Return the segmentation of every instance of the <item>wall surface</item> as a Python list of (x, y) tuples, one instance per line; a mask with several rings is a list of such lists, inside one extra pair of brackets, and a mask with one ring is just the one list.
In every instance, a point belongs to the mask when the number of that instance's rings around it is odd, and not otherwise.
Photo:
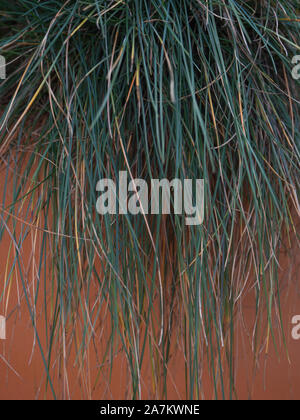
[[(236, 369), (236, 397), (240, 399), (262, 399), (279, 400), (300, 399), (300, 341), (292, 340), (292, 318), (296, 315), (300, 315), (300, 257), (298, 243), (293, 239), (290, 246), (282, 248), (280, 259), (280, 278), (282, 314), (287, 343), (286, 348), (279, 332), (279, 327), (275, 321), (277, 347), (276, 351), (271, 337), (255, 363), (252, 352), (253, 338), (250, 333), (254, 320), (255, 304), (252, 296), (246, 297), (237, 316), (235, 365)], [(5, 296), (0, 305), (0, 315), (7, 316), (7, 340), (0, 340), (0, 399), (36, 399), (52, 398), (50, 388), (45, 392), (45, 374), (43, 362), (32, 326), (20, 276), (16, 273), (11, 279), (5, 290)], [(79, 380), (78, 368), (74, 366), (74, 354), (70, 354), (67, 366), (62, 360), (55, 362), (63, 364), (59, 372), (67, 371), (67, 381), (62, 380), (62, 375), (55, 378), (55, 385), (61, 389), (60, 398), (83, 399), (88, 394), (95, 399), (118, 399), (126, 397), (125, 388), (127, 379), (123, 356), (116, 356), (111, 385), (107, 381), (107, 377), (101, 376), (95, 388), (94, 386), (96, 369), (99, 364), (91, 349), (91, 355), (88, 362), (91, 373), (90, 377)], [(30, 229), (29, 234), (23, 245), (22, 254), (24, 267), (29, 267), (26, 282), (27, 296), (34, 296), (36, 284), (36, 268), (32, 267), (33, 254), (38, 250), (39, 234), (36, 230)], [(170, 372), (168, 386), (169, 399), (185, 399), (184, 366), (182, 355), (174, 355), (169, 366)], [(0, 243), (0, 291), (4, 290), (4, 282), (8, 277), (8, 262), (13, 261), (14, 255), (9, 246), (11, 240), (7, 232)], [(45, 349), (46, 335), (44, 318), (41, 313), (43, 306), (43, 290), (39, 290), (41, 298), (37, 303), (35, 316), (42, 348)], [(154, 397), (148, 389), (151, 385), (150, 373), (145, 372), (146, 383), (143, 395), (145, 399)], [(204, 397), (209, 399), (214, 397), (208, 385)], [(19, 221), (17, 229), (21, 232), (22, 225)], [(209, 382), (204, 376), (203, 383)]]

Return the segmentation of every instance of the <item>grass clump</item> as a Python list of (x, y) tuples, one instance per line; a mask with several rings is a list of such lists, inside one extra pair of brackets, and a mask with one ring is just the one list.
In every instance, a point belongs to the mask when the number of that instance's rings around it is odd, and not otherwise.
[[(273, 308), (281, 303), (277, 258), (284, 227), (293, 227), (292, 207), (299, 213), (299, 81), (292, 79), (292, 57), (300, 53), (299, 32), (299, 14), (294, 1), (184, 0), (57, 1), (1, 0), (0, 50), (7, 60), (8, 79), (1, 82), (0, 154), (7, 173), (14, 168), (12, 201), (8, 201), (5, 187), (2, 208), (1, 237), (11, 222), (11, 246), (20, 248), (29, 232), (27, 224), (20, 234), (16, 228), (16, 221), (22, 210), (22, 220), (42, 230), (40, 251), (35, 255), (38, 274), (35, 295), (29, 297), (21, 255), (18, 251), (5, 281), (3, 298), (15, 270), (19, 272), (34, 324), (35, 306), (44, 280), (42, 273), (48, 273), (43, 314), (47, 331), (46, 346), (40, 345), (50, 388), (54, 397), (59, 397), (53, 381), (53, 363), (75, 341), (77, 358), (85, 363), (88, 348), (99, 345), (101, 327), (108, 329), (104, 352), (99, 352), (99, 374), (108, 357), (113, 366), (114, 354), (124, 354), (130, 378), (126, 396), (130, 398), (143, 397), (143, 366), (151, 366), (153, 396), (168, 398), (168, 367), (175, 347), (184, 355), (185, 365), (186, 398), (200, 398), (203, 394), (201, 375), (204, 364), (208, 366), (215, 398), (233, 398), (237, 396), (234, 381), (234, 334), (237, 310), (246, 291), (255, 289), (257, 322), (254, 337), (267, 319), (265, 335), (276, 343), (273, 324)], [(95, 211), (97, 197), (96, 184), (100, 178), (113, 178), (117, 183), (120, 170), (127, 170), (138, 179), (205, 178), (205, 222), (202, 226), (186, 227), (183, 216), (99, 216)]]

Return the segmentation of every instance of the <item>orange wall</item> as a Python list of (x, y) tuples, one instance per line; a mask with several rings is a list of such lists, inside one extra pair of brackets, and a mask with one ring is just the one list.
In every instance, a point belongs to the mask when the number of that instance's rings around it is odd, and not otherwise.
[[(269, 342), (268, 351), (264, 347), (255, 365), (251, 349), (252, 341), (251, 332), (254, 320), (255, 308), (252, 296), (246, 297), (237, 314), (236, 338), (235, 347), (236, 385), (237, 397), (241, 399), (300, 399), (300, 341), (294, 341), (291, 335), (292, 327), (291, 320), (294, 315), (300, 315), (300, 253), (295, 239), (291, 246), (282, 250), (280, 261), (280, 281), (284, 329), (286, 334), (289, 360), (279, 332), (279, 327), (274, 316), (275, 332), (278, 344), (277, 355), (272, 341)], [(18, 275), (12, 277), (10, 287), (6, 289), (5, 297), (0, 304), (0, 315), (7, 315), (7, 340), (0, 342), (0, 399), (40, 399), (52, 397), (49, 389), (45, 392), (45, 374), (41, 357), (31, 324), (27, 307), (24, 297), (21, 281)], [(78, 375), (78, 368), (74, 366), (74, 348), (70, 354), (70, 358), (66, 366), (68, 374), (68, 383), (56, 376), (55, 385), (59, 390), (58, 397), (63, 398), (81, 399), (89, 396), (95, 399), (119, 399), (127, 397), (125, 392), (128, 381), (124, 354), (116, 355), (111, 385), (108, 383), (109, 371), (109, 363), (99, 378), (98, 387), (93, 387), (99, 363), (91, 347), (89, 358), (86, 362), (91, 375)], [(168, 393), (170, 399), (185, 398), (183, 355), (174, 352), (169, 368)], [(24, 267), (29, 267), (27, 280), (29, 296), (33, 296), (36, 285), (35, 270), (32, 266), (32, 249), (38, 250), (40, 233), (33, 228), (23, 247), (22, 254)], [(3, 291), (9, 248), (9, 237), (7, 233), (0, 244), (0, 290)], [(43, 348), (45, 348), (45, 328), (44, 319), (41, 315), (43, 304), (43, 292), (41, 288), (37, 308), (37, 327)], [(143, 373), (144, 384), (143, 398), (153, 398), (150, 369), (146, 367)], [(203, 396), (209, 399), (213, 398), (209, 377), (205, 374), (203, 380), (205, 391)], [(60, 373), (64, 372), (63, 358), (61, 361)], [(10, 254), (10, 263), (15, 255)], [(19, 232), (22, 226), (18, 224)], [(176, 343), (172, 346), (176, 349)]]

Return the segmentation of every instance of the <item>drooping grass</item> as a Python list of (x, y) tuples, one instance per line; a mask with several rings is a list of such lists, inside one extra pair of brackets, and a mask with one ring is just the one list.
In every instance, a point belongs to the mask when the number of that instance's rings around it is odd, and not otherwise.
[[(119, 1), (85, 0), (60, 1), (1, 0), (0, 53), (6, 57), (8, 78), (1, 83), (0, 151), (3, 169), (15, 171), (12, 203), (7, 201), (5, 187), (2, 206), (1, 237), (12, 222), (10, 232), (13, 249), (21, 249), (31, 224), (44, 231), (36, 264), (38, 268), (36, 294), (32, 303), (28, 294), (21, 255), (18, 251), (5, 279), (2, 300), (16, 270), (20, 275), (34, 324), (34, 310), (43, 282), (47, 285), (43, 315), (47, 326), (47, 347), (40, 345), (50, 388), (54, 397), (59, 397), (53, 381), (53, 363), (72, 341), (76, 342), (78, 360), (84, 360), (88, 348), (97, 342), (102, 327), (109, 324), (106, 351), (101, 356), (100, 366), (120, 351), (125, 355), (130, 377), (128, 398), (141, 398), (143, 365), (151, 365), (155, 397), (167, 398), (168, 367), (174, 343), (179, 343), (185, 358), (186, 398), (202, 397), (201, 373), (204, 363), (209, 368), (216, 398), (233, 398), (237, 396), (234, 384), (234, 331), (237, 309), (245, 292), (255, 287), (257, 306), (257, 341), (266, 319), (268, 329), (262, 333), (276, 344), (273, 326), (273, 307), (280, 304), (277, 257), (284, 227), (293, 226), (292, 207), (299, 213), (299, 81), (292, 80), (292, 57), (300, 53), (299, 16), (295, 1), (183, 0), (146, 1), (138, 0)], [(202, 226), (186, 227), (183, 216), (99, 216), (96, 212), (96, 182), (102, 178), (117, 178), (120, 170), (126, 170), (134, 177), (146, 179), (157, 178), (205, 178), (205, 221)], [(24, 228), (20, 234), (15, 227), (22, 209)]]

